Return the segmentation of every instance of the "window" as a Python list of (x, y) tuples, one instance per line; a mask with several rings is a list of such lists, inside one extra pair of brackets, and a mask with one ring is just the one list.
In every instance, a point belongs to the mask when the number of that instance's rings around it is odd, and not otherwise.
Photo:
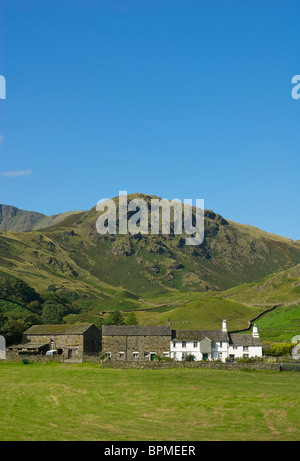
[(224, 346), (223, 345), (222, 341), (220, 341), (220, 347)]
[(182, 348), (186, 348), (186, 343), (184, 340), (182, 343)]
[(139, 352), (133, 352), (133, 358), (139, 358)]
[(173, 347), (176, 348), (176, 342), (174, 340), (173, 345)]
[(249, 358), (249, 354), (243, 354), (243, 358), (248, 359)]
[(119, 354), (119, 358), (121, 359), (125, 358), (125, 352), (124, 351), (120, 351)]
[(111, 358), (111, 352), (106, 352), (105, 355), (107, 358)]
[(238, 348), (238, 346), (233, 346), (232, 348), (235, 350), (239, 349)]
[(193, 346), (195, 348), (197, 348), (198, 344), (198, 342), (196, 341), (194, 341)]
[(169, 357), (169, 352), (163, 352), (163, 357)]
[(243, 346), (243, 351), (248, 351), (248, 346)]

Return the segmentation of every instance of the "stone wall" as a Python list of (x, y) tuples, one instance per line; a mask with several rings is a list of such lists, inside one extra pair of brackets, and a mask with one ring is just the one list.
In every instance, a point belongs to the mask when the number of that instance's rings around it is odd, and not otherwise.
[(103, 368), (116, 368), (127, 369), (131, 368), (136, 369), (159, 369), (182, 368), (195, 368), (218, 369), (236, 370), (240, 369), (265, 370), (280, 371), (280, 363), (264, 363), (260, 362), (254, 363), (239, 363), (235, 362), (231, 363), (215, 362), (202, 362), (198, 361), (192, 362), (180, 361), (163, 361), (141, 362), (115, 361), (110, 360), (106, 360), (102, 362)]
[(6, 362), (22, 362), (22, 360), (28, 360), (29, 362), (40, 363), (45, 363), (54, 361), (57, 362), (61, 362), (65, 361), (63, 355), (52, 356), (48, 356), (36, 354), (20, 355), (13, 351), (7, 351), (6, 354)]

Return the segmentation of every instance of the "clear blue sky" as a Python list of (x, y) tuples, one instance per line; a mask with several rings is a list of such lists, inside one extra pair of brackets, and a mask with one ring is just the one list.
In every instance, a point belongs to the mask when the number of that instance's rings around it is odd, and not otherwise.
[(300, 160), (300, 101), (291, 98), (291, 78), (300, 72), (300, 1), (278, 0), (215, 0), (1, 0), (0, 74), (6, 76), (7, 100), (0, 100), (0, 203), (50, 214), (73, 210), (89, 209), (101, 199), (118, 195), (119, 190), (148, 193), (171, 199), (205, 199), (205, 207), (221, 214), (226, 218), (294, 239), (300, 239), (299, 186)]

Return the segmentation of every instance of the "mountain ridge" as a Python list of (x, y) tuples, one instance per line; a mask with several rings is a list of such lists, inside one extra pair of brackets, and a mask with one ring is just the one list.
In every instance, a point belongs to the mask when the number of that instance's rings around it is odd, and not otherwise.
[(0, 204), (0, 231), (6, 231), (25, 232), (29, 231), (42, 229), (61, 221), (71, 215), (80, 213), (80, 211), (74, 211), (66, 212), (48, 216), (40, 212), (23, 210), (12, 205), (8, 205)]
[[(235, 223), (210, 210), (205, 210), (205, 236), (203, 244), (194, 247), (184, 245), (184, 239), (179, 235), (139, 235), (100, 235), (96, 229), (96, 219), (100, 215), (95, 206), (89, 210), (52, 215), (57, 217), (47, 222), (48, 227), (25, 231), (6, 230), (0, 232), (0, 270), (5, 274), (22, 278), (39, 290), (44, 289), (50, 284), (63, 285), (101, 297), (120, 290), (131, 292), (138, 296), (153, 295), (170, 291), (221, 291), (244, 283), (248, 283), (277, 271), (284, 270), (300, 262), (300, 245), (289, 239), (271, 234), (251, 226)], [(144, 198), (148, 204), (152, 196), (144, 194), (129, 194), (127, 200), (137, 197)], [(34, 226), (40, 226), (42, 217), (38, 216)], [(118, 201), (115, 197), (116, 206)]]

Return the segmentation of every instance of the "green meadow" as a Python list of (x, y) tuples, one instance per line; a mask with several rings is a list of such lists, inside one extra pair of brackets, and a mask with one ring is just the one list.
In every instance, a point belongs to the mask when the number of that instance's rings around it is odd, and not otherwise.
[(220, 440), (295, 441), (300, 439), (300, 375), (296, 372), (288, 372), (192, 369), (139, 370), (102, 369), (100, 365), (86, 364), (43, 364), (1, 363), (0, 368), (0, 412), (1, 416), (0, 441), (73, 441), (77, 440), (130, 441), (191, 441)]
[(290, 342), (292, 338), (300, 333), (300, 304), (293, 306), (281, 306), (272, 311), (266, 313), (254, 323), (258, 325), (262, 341)]

